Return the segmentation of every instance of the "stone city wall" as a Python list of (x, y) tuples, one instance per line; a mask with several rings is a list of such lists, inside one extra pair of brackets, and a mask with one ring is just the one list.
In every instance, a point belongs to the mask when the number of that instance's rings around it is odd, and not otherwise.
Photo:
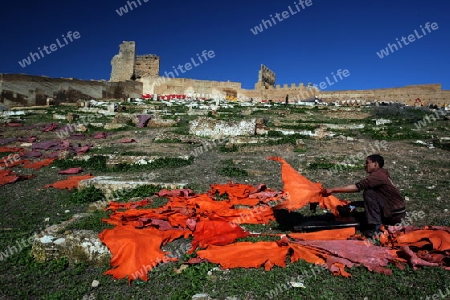
[(53, 98), (57, 101), (64, 102), (75, 102), (80, 99), (121, 99), (129, 97), (137, 98), (145, 94), (182, 94), (202, 98), (223, 98), (230, 97), (240, 101), (249, 101), (260, 102), (264, 100), (271, 100), (284, 103), (287, 94), (290, 103), (300, 100), (311, 100), (317, 97), (327, 102), (353, 103), (376, 102), (399, 102), (414, 106), (417, 98), (421, 99), (420, 105), (424, 106), (435, 105), (439, 107), (450, 106), (450, 91), (442, 89), (440, 84), (416, 85), (394, 88), (363, 90), (323, 91), (303, 85), (302, 83), (272, 87), (268, 89), (243, 89), (240, 82), (199, 80), (183, 78), (149, 77), (140, 78), (136, 81), (109, 82), (103, 81), (87, 81), (68, 78), (55, 78), (18, 74), (0, 74), (0, 102), (10, 106), (20, 106), (45, 105), (48, 97)]
[(142, 94), (142, 83), (134, 81), (118, 82), (96, 81), (91, 81), (68, 78), (51, 78), (42, 76), (38, 76), (19, 74), (0, 74), (0, 102), (10, 107), (19, 106), (23, 106), (46, 105), (47, 98), (53, 98), (56, 103), (61, 102), (70, 102), (74, 103), (78, 100), (83, 99), (88, 100), (93, 99), (97, 100), (106, 99), (124, 99), (128, 97), (140, 97)]
[[(366, 90), (327, 91), (321, 92), (319, 93), (319, 97), (325, 101), (330, 102), (336, 102), (350, 100), (359, 100), (385, 102), (398, 102), (413, 106), (416, 105), (423, 106), (436, 105), (439, 107), (450, 105), (450, 91), (446, 90), (442, 90), (441, 84), (426, 84), (422, 85), (414, 85), (397, 88), (390, 88)], [(419, 98), (420, 102), (415, 101)]]
[(241, 83), (235, 82), (225, 82), (164, 77), (149, 77), (139, 79), (143, 84), (143, 94), (158, 94), (162, 95), (173, 94), (196, 95), (200, 97), (212, 98), (216, 95), (223, 97), (227, 95), (234, 96), (239, 100), (246, 101), (252, 99), (256, 102), (260, 102), (264, 100), (271, 100), (279, 102), (284, 102), (287, 96), (290, 103), (303, 100), (310, 100), (317, 97), (327, 102), (336, 102), (351, 101), (360, 103), (377, 101), (380, 102), (400, 102), (409, 105), (414, 106), (418, 97), (421, 100), (420, 105), (427, 106), (431, 104), (441, 107), (450, 105), (450, 91), (442, 90), (441, 84), (434, 84), (414, 85), (397, 88), (390, 88), (363, 90), (321, 91), (311, 86), (305, 86), (303, 83), (271, 87), (267, 89), (262, 88), (251, 90), (241, 88)]
[(241, 83), (226, 81), (228, 82), (200, 80), (183, 78), (159, 77), (145, 77), (137, 80), (143, 83), (143, 94), (180, 94), (189, 95), (193, 94), (208, 95), (203, 97), (212, 97), (215, 95), (226, 96), (227, 94), (236, 96), (238, 92), (242, 90)]

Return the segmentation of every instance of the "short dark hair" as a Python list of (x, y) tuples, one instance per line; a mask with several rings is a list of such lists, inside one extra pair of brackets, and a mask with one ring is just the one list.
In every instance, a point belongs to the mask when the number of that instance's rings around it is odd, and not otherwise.
[(377, 162), (380, 168), (382, 168), (384, 165), (384, 159), (381, 155), (377, 154), (374, 154), (367, 156), (367, 160), (368, 159), (373, 162)]

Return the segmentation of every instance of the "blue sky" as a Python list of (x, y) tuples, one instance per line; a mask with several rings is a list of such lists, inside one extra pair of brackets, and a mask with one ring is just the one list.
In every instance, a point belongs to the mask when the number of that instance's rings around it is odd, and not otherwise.
[[(172, 66), (184, 65), (194, 59), (198, 64), (197, 53), (214, 50), (214, 57), (188, 71), (180, 77), (199, 79), (242, 82), (242, 87), (252, 89), (257, 79), (260, 64), (265, 64), (277, 74), (276, 84), (320, 83), (328, 78), (335, 84), (327, 90), (363, 89), (395, 87), (416, 84), (442, 83), (444, 89), (450, 89), (450, 17), (450, 1), (440, 0), (419, 1), (415, 0), (380, 0), (376, 1), (346, 0), (311, 0), (310, 6), (299, 4), (299, 0), (260, 1), (252, 0), (238, 1), (234, 0), (182, 1), (176, 0), (156, 1), (134, 0), (136, 7), (131, 10), (125, 0), (97, 1), (77, 0), (59, 1), (9, 1), (2, 3), (0, 14), (2, 25), (0, 30), (1, 38), (0, 73), (21, 73), (54, 77), (69, 77), (81, 79), (109, 79), (111, 70), (110, 60), (118, 52), (121, 41), (136, 41), (137, 54), (155, 54), (161, 57), (161, 74), (172, 70)], [(32, 53), (56, 43), (57, 38), (63, 47), (55, 46), (52, 51), (23, 68), (19, 63)], [(271, 14), (277, 24), (269, 25), (256, 35), (251, 31), (263, 21), (271, 21)], [(348, 71), (350, 75), (334, 81), (331, 75), (339, 69)], [(65, 43), (62, 35), (67, 36), (68, 31), (79, 32), (79, 38)], [(388, 47), (388, 43), (397, 45), (398, 49), (388, 50), (390, 54), (381, 58), (377, 53)], [(425, 35), (422, 30), (428, 21), (437, 25)], [(120, 16), (116, 10), (128, 6), (128, 12)], [(402, 49), (397, 43), (403, 36), (408, 46), (401, 42)], [(416, 36), (411, 43), (407, 39), (411, 33)]]

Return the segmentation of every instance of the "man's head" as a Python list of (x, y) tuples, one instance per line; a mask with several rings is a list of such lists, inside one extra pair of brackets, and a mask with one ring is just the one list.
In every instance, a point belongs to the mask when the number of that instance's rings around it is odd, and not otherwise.
[(371, 173), (378, 169), (382, 168), (384, 165), (384, 159), (381, 155), (377, 154), (373, 154), (366, 157), (365, 169), (367, 173)]

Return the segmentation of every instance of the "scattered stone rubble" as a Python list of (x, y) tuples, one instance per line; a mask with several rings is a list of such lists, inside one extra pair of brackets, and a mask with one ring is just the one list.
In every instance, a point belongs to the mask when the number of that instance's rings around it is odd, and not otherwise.
[(125, 189), (132, 189), (144, 185), (157, 185), (167, 189), (174, 189), (185, 188), (187, 185), (187, 183), (166, 183), (162, 182), (150, 181), (155, 175), (151, 173), (146, 175), (144, 180), (131, 180), (128, 178), (121, 178), (109, 176), (98, 176), (92, 179), (84, 180), (79, 183), (79, 188), (82, 189), (92, 186), (101, 190), (107, 198), (112, 196), (114, 192)]
[(111, 254), (108, 249), (100, 240), (97, 233), (91, 230), (78, 230), (71, 232), (66, 232), (61, 234), (55, 233), (51, 235), (48, 234), (38, 235), (32, 247), (32, 254), (35, 259), (40, 262), (45, 262), (50, 260), (64, 257), (67, 258), (70, 264), (75, 264), (81, 262), (97, 266), (108, 264), (111, 258)]
[[(54, 112), (53, 119), (58, 120), (77, 121), (76, 131), (86, 131), (88, 125), (106, 129), (118, 129), (131, 124), (138, 125), (138, 115), (147, 114), (152, 116), (146, 126), (151, 127), (170, 127), (178, 125), (184, 116), (200, 116), (195, 120), (189, 122), (189, 135), (183, 135), (167, 132), (161, 132), (154, 137), (154, 141), (163, 140), (178, 140), (182, 143), (195, 144), (202, 144), (209, 139), (224, 139), (224, 146), (229, 147), (234, 145), (251, 144), (257, 145), (280, 137), (266, 137), (267, 133), (271, 130), (275, 130), (287, 135), (298, 133), (319, 139), (336, 136), (329, 130), (350, 129), (359, 129), (364, 128), (364, 124), (323, 124), (314, 130), (292, 130), (267, 127), (267, 120), (260, 118), (254, 118), (243, 120), (227, 121), (204, 116), (210, 113), (215, 116), (225, 116), (229, 112), (221, 112), (217, 110), (222, 107), (231, 107), (231, 105), (221, 103), (209, 104), (167, 102), (166, 105), (182, 104), (190, 108), (184, 113), (177, 113), (178, 119), (161, 117), (170, 113), (153, 105), (140, 105), (141, 113), (127, 113), (115, 103), (104, 103), (88, 101), (79, 101), (76, 113), (69, 113), (65, 115)], [(109, 251), (98, 238), (98, 233), (86, 230), (64, 231), (67, 226), (90, 214), (75, 214), (71, 219), (44, 231), (35, 236), (35, 241), (32, 248), (32, 253), (36, 260), (42, 262), (62, 257), (67, 257), (70, 263), (76, 263), (81, 261), (95, 265), (109, 264), (111, 256)], [(151, 173), (138, 180), (108, 176), (100, 176), (80, 182), (79, 187), (81, 189), (93, 186), (101, 190), (107, 198), (114, 196), (116, 192), (144, 185), (152, 184), (161, 186), (161, 188), (172, 189), (185, 188), (188, 183), (167, 183), (155, 182), (156, 174)], [(107, 165), (114, 165), (122, 163), (137, 164), (145, 164), (150, 163), (160, 157), (154, 156), (126, 156), (108, 155)], [(84, 118), (83, 113), (91, 115), (96, 113), (113, 117), (111, 123), (95, 122), (83, 122)], [(241, 116), (250, 116), (255, 109), (262, 110), (269, 110), (270, 104), (265, 107), (253, 107), (249, 105), (241, 112)], [(24, 115), (26, 111), (0, 111), (0, 117), (7, 119), (11, 117)], [(108, 201), (99, 201), (91, 204), (90, 211), (106, 208)], [(198, 294), (191, 297), (196, 300), (211, 299), (208, 294)], [(300, 149), (306, 148), (305, 140), (297, 139), (295, 147)], [(387, 124), (392, 121), (384, 119), (378, 119), (374, 122), (377, 126)], [(280, 116), (285, 116), (290, 112), (285, 110), (274, 111), (271, 107), (271, 113), (276, 113)], [(450, 138), (440, 138), (439, 143), (450, 144)], [(26, 112), (46, 113), (42, 110), (27, 110)], [(273, 120), (276, 127), (282, 125), (281, 121)], [(89, 155), (83, 155), (76, 159), (88, 159)], [(96, 287), (99, 283), (93, 282), (91, 286)], [(342, 137), (347, 141), (353, 138), (347, 137)], [(422, 141), (416, 141), (431, 147)]]
[[(70, 264), (74, 264), (82, 262), (97, 266), (110, 264), (111, 254), (106, 246), (102, 243), (98, 237), (98, 233), (91, 230), (82, 230), (66, 231), (67, 226), (82, 219), (91, 215), (90, 213), (72, 215), (72, 218), (57, 225), (50, 226), (35, 236), (32, 248), (32, 254), (35, 259), (40, 262), (44, 262), (64, 257), (67, 258)], [(187, 183), (168, 183), (144, 181), (132, 181), (115, 177), (105, 176), (99, 176), (88, 180), (84, 180), (80, 182), (78, 187), (81, 189), (93, 186), (101, 190), (107, 198), (112, 197), (114, 192), (139, 187), (137, 186), (151, 184), (160, 186), (167, 189), (177, 189), (186, 187)], [(93, 202), (88, 209), (91, 211), (105, 209), (110, 200)]]
[(199, 136), (204, 136), (216, 138), (221, 138), (233, 136), (248, 136), (255, 135), (256, 125), (256, 119), (245, 120), (235, 121), (228, 121), (218, 120), (210, 118), (204, 117), (200, 117), (190, 123), (189, 133)]
[(111, 255), (108, 249), (103, 244), (98, 237), (98, 233), (88, 230), (64, 231), (67, 226), (82, 219), (90, 215), (89, 213), (75, 215), (70, 219), (59, 224), (48, 227), (35, 236), (34, 242), (32, 246), (32, 254), (35, 259), (40, 262), (44, 262), (59, 258), (66, 257), (71, 265), (79, 262), (83, 262), (98, 266), (106, 264), (110, 261)]

